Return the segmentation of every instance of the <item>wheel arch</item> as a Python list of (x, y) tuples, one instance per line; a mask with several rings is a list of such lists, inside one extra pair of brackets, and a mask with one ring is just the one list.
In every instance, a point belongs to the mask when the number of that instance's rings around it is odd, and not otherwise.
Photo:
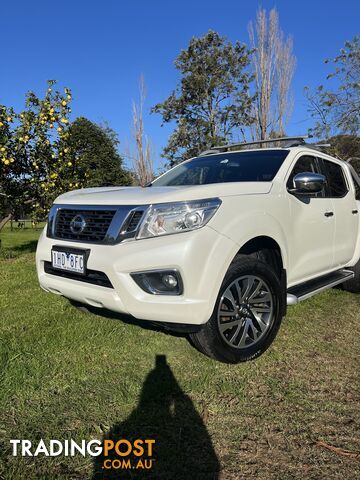
[(259, 235), (247, 241), (241, 247), (238, 251), (237, 254), (249, 255), (256, 256), (272, 266), (276, 271), (280, 275), (285, 268), (283, 254), (281, 247), (278, 242), (271, 237), (266, 235)]

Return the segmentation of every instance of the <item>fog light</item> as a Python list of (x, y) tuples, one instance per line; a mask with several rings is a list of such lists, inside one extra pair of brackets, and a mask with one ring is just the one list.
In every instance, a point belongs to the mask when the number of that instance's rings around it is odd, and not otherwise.
[(155, 295), (181, 295), (183, 292), (183, 285), (180, 273), (176, 270), (155, 270), (151, 271), (147, 271), (131, 273), (131, 276), (136, 283), (146, 292)]
[(165, 286), (171, 290), (177, 287), (178, 283), (177, 279), (174, 275), (170, 274), (165, 274), (167, 275), (163, 275), (162, 280)]

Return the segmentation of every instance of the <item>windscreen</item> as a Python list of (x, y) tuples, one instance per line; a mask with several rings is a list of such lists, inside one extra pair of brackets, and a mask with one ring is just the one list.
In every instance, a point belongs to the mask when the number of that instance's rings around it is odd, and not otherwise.
[(273, 150), (238, 152), (231, 152), (198, 157), (183, 163), (166, 173), (158, 179), (153, 182), (151, 186), (174, 186), (201, 185), (217, 183), (236, 182), (267, 182), (272, 181), (289, 152), (288, 150), (278, 149), (280, 150)]

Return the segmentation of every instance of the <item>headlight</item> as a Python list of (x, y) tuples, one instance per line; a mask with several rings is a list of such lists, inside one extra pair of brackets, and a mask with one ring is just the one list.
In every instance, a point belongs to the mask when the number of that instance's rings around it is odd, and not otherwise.
[(200, 200), (184, 202), (168, 203), (152, 205), (147, 212), (139, 228), (138, 239), (178, 233), (198, 229), (202, 227), (209, 221), (221, 204), (221, 200), (217, 198)]

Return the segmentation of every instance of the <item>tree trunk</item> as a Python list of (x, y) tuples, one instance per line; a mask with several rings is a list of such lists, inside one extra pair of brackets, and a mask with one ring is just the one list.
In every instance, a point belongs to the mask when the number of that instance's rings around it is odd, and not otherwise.
[(12, 216), (13, 215), (9, 214), (0, 221), (0, 233), (2, 229), (11, 218)]

